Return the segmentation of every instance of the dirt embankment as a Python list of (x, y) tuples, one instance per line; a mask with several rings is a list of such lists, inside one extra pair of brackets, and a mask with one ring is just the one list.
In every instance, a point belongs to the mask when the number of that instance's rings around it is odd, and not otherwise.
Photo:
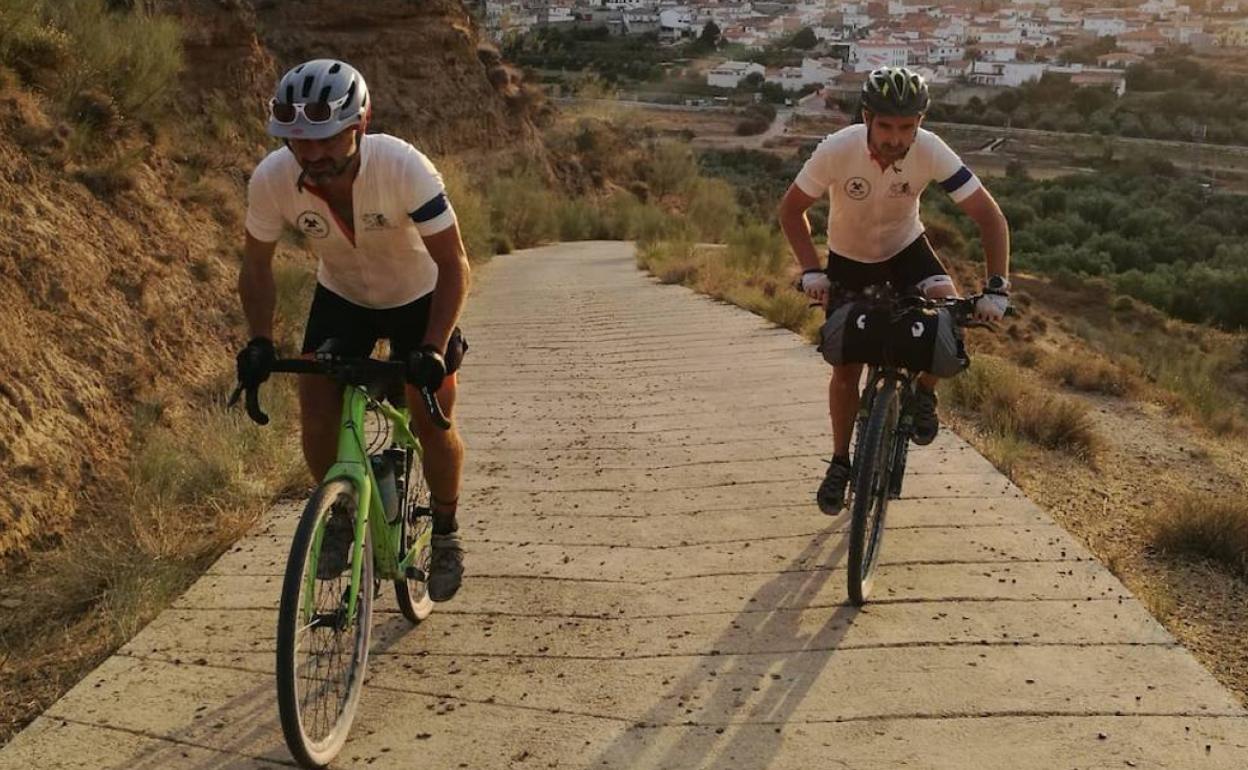
[(363, 8), (326, 0), (295, 3), (197, 0), (166, 0), (159, 9), (182, 19), (186, 57), (175, 115), (163, 126), (119, 124), (112, 140), (126, 152), (101, 168), (77, 158), (65, 148), (70, 132), (38, 94), (22, 88), (12, 74), (0, 70), (0, 348), (0, 563), (11, 562), (33, 548), (51, 545), (79, 519), (112, 497), (126, 470), (137, 415), (189, 409), (215, 394), (244, 332), (234, 290), (246, 175), (267, 149), (256, 130), (277, 71), (307, 57), (336, 56), (352, 61), (368, 75), (376, 101), (375, 127), (407, 137), (432, 153), (541, 151), (529, 116), (533, 106), (498, 63), (478, 56), (479, 34), (458, 0), (372, 2)]

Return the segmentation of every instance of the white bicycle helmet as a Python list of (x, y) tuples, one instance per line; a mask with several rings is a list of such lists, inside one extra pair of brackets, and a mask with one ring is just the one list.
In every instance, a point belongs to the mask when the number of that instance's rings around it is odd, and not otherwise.
[(280, 80), (270, 103), (270, 112), (267, 130), (270, 135), (285, 139), (323, 139), (336, 135), (349, 127), (366, 124), (371, 112), (371, 105), (368, 88), (363, 77), (356, 69), (342, 61), (331, 59), (318, 59), (303, 63), (287, 72)]

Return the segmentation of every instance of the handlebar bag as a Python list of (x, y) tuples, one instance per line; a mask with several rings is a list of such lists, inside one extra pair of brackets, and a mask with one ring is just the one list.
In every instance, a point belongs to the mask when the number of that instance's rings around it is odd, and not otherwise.
[(951, 377), (963, 371), (969, 364), (961, 330), (947, 308), (934, 309), (915, 306), (896, 308), (864, 300), (854, 300), (836, 307), (829, 315), (821, 329), (818, 348), (826, 361), (833, 365), (854, 364), (891, 365), (917, 372), (929, 372), (940, 377)]

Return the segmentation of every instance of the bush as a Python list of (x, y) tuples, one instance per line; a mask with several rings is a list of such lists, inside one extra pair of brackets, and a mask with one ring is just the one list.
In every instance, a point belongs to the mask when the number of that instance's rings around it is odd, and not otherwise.
[(1168, 555), (1191, 555), (1213, 561), (1240, 579), (1248, 580), (1248, 505), (1243, 494), (1229, 490), (1227, 495), (1188, 494), (1175, 500), (1152, 521), (1151, 538), (1156, 547)]
[(771, 121), (766, 120), (758, 117), (749, 117), (740, 121), (735, 128), (735, 133), (740, 136), (752, 136), (761, 134), (767, 131), (770, 126)]
[(964, 410), (991, 435), (1021, 438), (1041, 447), (1064, 451), (1086, 459), (1094, 456), (1100, 442), (1087, 407), (1071, 399), (1046, 393), (1043, 388), (1027, 379), (1017, 367), (1002, 359), (987, 354), (976, 357), (971, 367), (959, 376), (942, 382), (942, 392), (951, 404)]
[(557, 198), (535, 173), (525, 170), (510, 176), (496, 178), (489, 192), (491, 220), (496, 235), (504, 237), (513, 248), (527, 248), (553, 240), (558, 237), (558, 223), (556, 218)]
[(777, 274), (785, 264), (788, 254), (784, 240), (778, 229), (766, 224), (752, 223), (732, 230), (728, 236), (728, 248), (727, 263), (733, 268), (752, 273)]
[(652, 193), (658, 197), (673, 194), (683, 189), (698, 176), (698, 168), (691, 149), (687, 144), (671, 141), (659, 142), (648, 157), (641, 170), (641, 175), (648, 184)]
[(182, 67), (181, 31), (177, 21), (170, 17), (157, 15), (142, 9), (111, 11), (104, 0), (59, 0), (48, 6), (48, 14), (52, 25), (66, 33), (72, 41), (73, 60), (63, 73), (59, 90), (62, 101), (85, 91), (94, 89), (111, 95), (126, 116), (154, 121), (163, 116), (165, 107), (173, 96), (177, 76)]
[(687, 212), (688, 218), (697, 234), (703, 241), (720, 242), (728, 231), (736, 224), (740, 214), (740, 208), (737, 203), (734, 189), (728, 182), (718, 179), (708, 179), (698, 178), (689, 186)]

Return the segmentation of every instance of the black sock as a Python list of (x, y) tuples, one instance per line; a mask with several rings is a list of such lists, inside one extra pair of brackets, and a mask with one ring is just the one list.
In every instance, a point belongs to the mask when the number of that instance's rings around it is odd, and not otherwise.
[(433, 535), (445, 535), (457, 532), (458, 526), (456, 517), (457, 511), (457, 501), (446, 504), (431, 498), (433, 525)]
[(846, 455), (834, 455), (831, 461), (846, 467), (851, 467), (851, 462), (850, 458)]

